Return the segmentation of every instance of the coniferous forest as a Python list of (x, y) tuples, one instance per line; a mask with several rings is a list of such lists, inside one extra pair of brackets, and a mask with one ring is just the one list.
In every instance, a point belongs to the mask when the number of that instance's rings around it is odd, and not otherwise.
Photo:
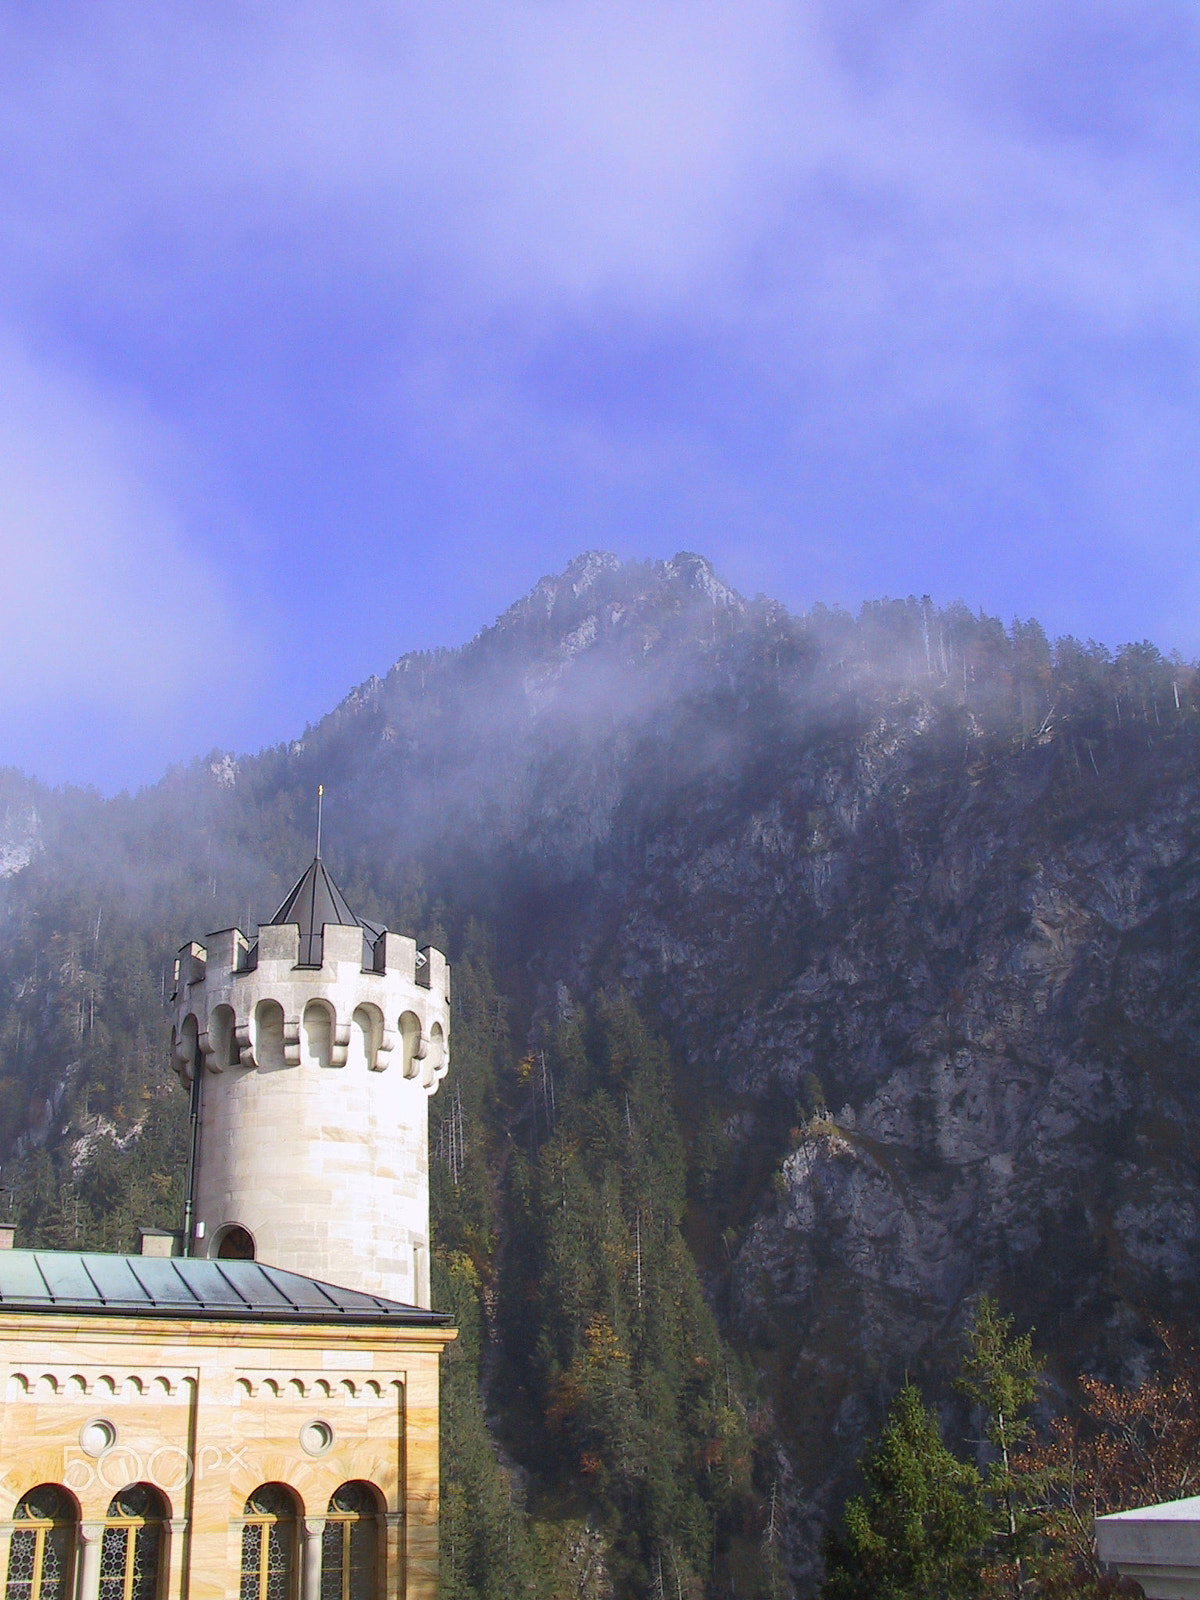
[(464, 650), (405, 657), (290, 744), (244, 758), (217, 751), (134, 796), (48, 789), (12, 770), (0, 776), (0, 1197), (25, 1245), (127, 1250), (139, 1225), (177, 1226), (186, 1160), (186, 1102), (167, 1069), (165, 1005), (173, 953), (189, 937), (270, 914), (311, 856), (315, 785), (325, 783), (328, 862), (356, 912), (438, 944), (454, 963), (452, 1068), (430, 1107), (435, 1297), (461, 1329), (444, 1369), (443, 1583), (448, 1600), (571, 1596), (1104, 1594), (1113, 1587), (1090, 1558), (1090, 1518), (1099, 1509), (1191, 1492), (1200, 1463), (1194, 1326), (1200, 1249), (1200, 851), (1200, 718), (1195, 667), (1140, 644), (1118, 652), (918, 599), (798, 616), (733, 594), (697, 556), (650, 566), (590, 555), (541, 585)]

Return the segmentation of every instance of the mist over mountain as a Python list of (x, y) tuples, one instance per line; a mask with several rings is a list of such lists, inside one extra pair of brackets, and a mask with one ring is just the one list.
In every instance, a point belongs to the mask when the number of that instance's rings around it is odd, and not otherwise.
[[(269, 914), (311, 856), (316, 784), (325, 784), (325, 856), (356, 912), (446, 940), (452, 960), (485, 930), (514, 1060), (577, 1007), (624, 994), (672, 1052), (660, 1091), (677, 1109), (688, 1169), (682, 1231), (723, 1334), (752, 1370), (762, 1421), (755, 1480), (781, 1496), (788, 1571), (803, 1588), (859, 1447), (906, 1371), (942, 1382), (973, 1298), (986, 1288), (1036, 1332), (1060, 1382), (1082, 1367), (1120, 1377), (1141, 1370), (1153, 1316), (1195, 1317), (1200, 1256), (1200, 681), (1195, 668), (1143, 644), (1118, 652), (916, 598), (793, 616), (771, 601), (738, 596), (695, 554), (646, 565), (591, 552), (537, 587), (464, 648), (405, 656), (288, 745), (243, 758), (217, 751), (132, 797), (47, 789), (10, 770), (0, 775), (0, 1135), (23, 1241), (121, 1243), (135, 1222), (175, 1223), (182, 1102), (168, 1085), (161, 995), (171, 954), (186, 938)], [(480, 1101), (496, 1249), (513, 1231), (507, 1155), (539, 1138), (537, 1095)], [(520, 1469), (522, 1397), (505, 1381), (500, 1335), (488, 1378), (494, 1427)], [(498, 1266), (492, 1332), (515, 1316)]]

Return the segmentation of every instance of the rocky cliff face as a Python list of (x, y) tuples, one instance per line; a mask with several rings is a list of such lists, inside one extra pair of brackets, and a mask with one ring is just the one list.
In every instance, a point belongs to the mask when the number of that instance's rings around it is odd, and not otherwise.
[[(476, 778), (454, 794), (466, 831), (505, 843), (518, 905), (492, 905), (520, 942), (535, 1004), (559, 977), (584, 988), (619, 980), (666, 1018), (699, 1094), (722, 1109), (726, 1162), (758, 1175), (714, 1204), (725, 1238), (709, 1264), (732, 1325), (756, 1353), (772, 1391), (785, 1445), (796, 1574), (809, 1575), (818, 1528), (835, 1510), (846, 1467), (906, 1369), (944, 1376), (969, 1299), (987, 1286), (1036, 1329), (1064, 1378), (1082, 1366), (1135, 1370), (1147, 1315), (1191, 1312), (1200, 1239), (1196, 1141), (1200, 1108), (1200, 874), (1196, 720), (1189, 673), (1141, 651), (1114, 663), (1064, 646), (1056, 661), (1036, 633), (1010, 635), (966, 614), (936, 617), (920, 603), (800, 622), (730, 595), (699, 563), (632, 579), (628, 570), (594, 560), (537, 592), (475, 647), (491, 686), (496, 655), (522, 672), (502, 697), (522, 727), (502, 764), (475, 745)], [(553, 644), (530, 671), (527, 640), (556, 625)]]
[[(180, 936), (272, 897), (304, 851), (307, 796), (324, 781), (336, 869), (366, 894), (419, 877), (455, 916), (482, 915), (499, 931), (507, 985), (526, 1021), (562, 992), (623, 983), (675, 1042), (694, 1150), (691, 1239), (730, 1330), (753, 1355), (774, 1405), (792, 1569), (802, 1584), (860, 1443), (905, 1370), (940, 1380), (970, 1298), (986, 1286), (1036, 1332), (1063, 1379), (1080, 1366), (1136, 1371), (1148, 1315), (1194, 1315), (1200, 1230), (1200, 849), (1200, 729), (1192, 671), (1143, 646), (1116, 657), (1067, 642), (1052, 652), (1039, 630), (910, 601), (795, 619), (774, 604), (737, 597), (698, 556), (649, 567), (590, 554), (534, 591), (463, 650), (403, 658), (290, 747), (234, 762), (216, 755), (134, 801), (77, 805), (68, 828), (53, 796), (36, 795), (38, 854), (15, 866), (5, 889), (9, 930), (53, 923), (55, 871), (71, 870), (73, 904), (115, 893), (129, 923)], [(32, 851), (33, 825), (14, 813), (9, 833)]]

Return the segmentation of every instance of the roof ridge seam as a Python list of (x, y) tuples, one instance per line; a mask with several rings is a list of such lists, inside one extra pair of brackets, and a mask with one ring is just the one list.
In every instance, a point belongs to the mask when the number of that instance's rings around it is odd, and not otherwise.
[(87, 1264), (87, 1253), (81, 1251), (79, 1260), (82, 1271), (94, 1288), (101, 1303), (107, 1306), (110, 1302), (103, 1292), (98, 1282), (91, 1272)]
[(303, 1312), (305, 1308), (290, 1294), (286, 1288), (278, 1279), (280, 1275), (290, 1277), (303, 1275), (290, 1273), (287, 1269), (273, 1268), (264, 1263), (254, 1262), (267, 1280), (295, 1311)]
[[(186, 1276), (178, 1267), (174, 1257), (168, 1259), (175, 1278), (192, 1298), (200, 1308), (205, 1303), (188, 1282)], [(182, 1259), (196, 1259), (190, 1257)]]
[[(222, 1266), (219, 1258), (213, 1258), (212, 1263), (221, 1279), (233, 1292), (244, 1305), (249, 1308), (253, 1308), (253, 1301), (247, 1298), (234, 1281), (230, 1278), (226, 1269)], [(249, 1265), (258, 1265), (258, 1263), (245, 1263)]]
[(48, 1297), (52, 1303), (57, 1303), (57, 1299), (51, 1287), (49, 1280), (46, 1275), (41, 1266), (40, 1257), (41, 1252), (34, 1251), (34, 1263), (39, 1276), (44, 1284)]

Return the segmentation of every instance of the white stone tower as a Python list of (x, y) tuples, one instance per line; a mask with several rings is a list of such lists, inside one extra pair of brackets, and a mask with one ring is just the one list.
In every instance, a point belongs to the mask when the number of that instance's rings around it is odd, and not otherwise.
[(312, 1277), (418, 1306), (429, 1306), (428, 1099), (448, 1069), (449, 969), (443, 954), (355, 917), (321, 860), (319, 854), (253, 943), (236, 927), (184, 946), (177, 964), (172, 1061), (193, 1092), (194, 1137), (185, 1254), (254, 1258)]

